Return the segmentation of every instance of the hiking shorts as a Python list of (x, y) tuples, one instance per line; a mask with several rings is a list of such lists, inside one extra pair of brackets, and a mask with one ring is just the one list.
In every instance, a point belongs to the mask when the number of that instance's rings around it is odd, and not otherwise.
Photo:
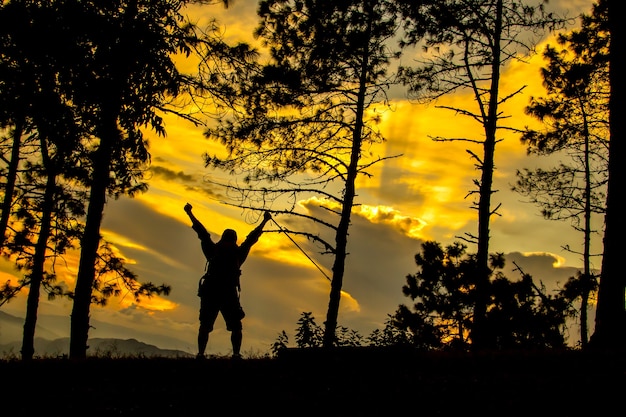
[(213, 330), (215, 322), (220, 312), (226, 324), (227, 331), (242, 330), (242, 321), (244, 314), (237, 297), (227, 297), (220, 299), (210, 296), (204, 296), (200, 298), (200, 311), (199, 315), (200, 325), (210, 332)]

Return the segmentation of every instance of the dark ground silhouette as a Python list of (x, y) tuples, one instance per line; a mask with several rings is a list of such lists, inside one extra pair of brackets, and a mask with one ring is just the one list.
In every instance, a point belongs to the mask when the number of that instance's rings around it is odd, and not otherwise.
[(578, 351), (538, 353), (450, 354), (435, 353), (420, 354), (389, 350), (377, 350), (356, 348), (330, 352), (324, 351), (290, 349), (276, 359), (263, 358), (236, 360), (224, 358), (202, 360), (161, 358), (89, 358), (84, 360), (42, 359), (25, 362), (15, 360), (0, 362), (0, 388), (4, 399), (2, 409), (9, 416), (63, 416), (72, 415), (95, 416), (192, 416), (213, 415), (236, 416), (397, 416), (599, 416), (623, 413), (626, 382), (626, 362), (624, 353), (585, 353)]

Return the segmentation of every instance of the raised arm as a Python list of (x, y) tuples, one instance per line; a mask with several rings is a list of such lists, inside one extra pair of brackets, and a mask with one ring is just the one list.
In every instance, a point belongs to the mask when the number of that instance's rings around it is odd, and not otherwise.
[(197, 232), (199, 239), (203, 240), (206, 238), (211, 238), (208, 232), (204, 226), (195, 216), (192, 211), (193, 208), (191, 204), (186, 203), (184, 207), (184, 211), (186, 212), (192, 223), (192, 228)]
[(240, 247), (240, 262), (243, 263), (247, 257), (248, 254), (252, 246), (256, 243), (263, 232), (263, 229), (267, 222), (272, 219), (271, 213), (266, 211), (260, 224), (248, 234), (246, 238)]
[(255, 241), (258, 240), (258, 239), (263, 232), (263, 229), (267, 222), (272, 219), (271, 213), (267, 211), (266, 211), (261, 222), (250, 234), (252, 236), (256, 236)]

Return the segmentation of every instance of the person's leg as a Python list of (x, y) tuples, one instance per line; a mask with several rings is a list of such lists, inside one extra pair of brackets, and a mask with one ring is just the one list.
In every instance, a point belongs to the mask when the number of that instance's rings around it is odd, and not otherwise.
[(231, 331), (231, 340), (233, 353), (233, 357), (237, 358), (241, 358), (240, 351), (242, 343), (242, 329), (235, 329)]
[(202, 297), (199, 318), (200, 323), (197, 340), (198, 348), (197, 358), (204, 358), (205, 352), (208, 342), (210, 332), (213, 330), (214, 324), (218, 314), (218, 310), (214, 303), (209, 302), (208, 297)]
[(233, 358), (241, 358), (240, 352), (242, 343), (242, 310), (237, 298), (234, 298), (222, 312), (226, 325), (227, 330), (231, 332), (231, 339)]
[(198, 346), (198, 357), (204, 357), (205, 352), (209, 337), (209, 331), (206, 325), (200, 324), (198, 334), (197, 340)]

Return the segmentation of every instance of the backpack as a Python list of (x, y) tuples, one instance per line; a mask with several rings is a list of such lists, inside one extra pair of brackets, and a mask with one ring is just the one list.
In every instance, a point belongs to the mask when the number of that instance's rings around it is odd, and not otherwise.
[(205, 273), (200, 279), (199, 283), (198, 294), (201, 297), (213, 289), (226, 288), (234, 286), (240, 291), (240, 278), (241, 272), (239, 260), (239, 252), (237, 246), (226, 246), (217, 244), (215, 248), (215, 251), (211, 259), (207, 261)]

